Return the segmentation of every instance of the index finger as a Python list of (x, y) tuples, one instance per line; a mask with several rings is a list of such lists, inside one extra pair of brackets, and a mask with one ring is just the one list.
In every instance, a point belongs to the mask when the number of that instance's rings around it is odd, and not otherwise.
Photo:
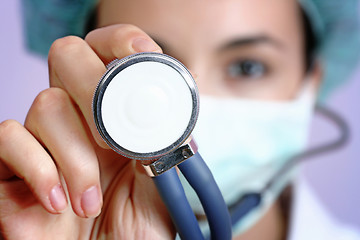
[(157, 52), (162, 53), (161, 48), (144, 32), (138, 28), (132, 25), (124, 24), (117, 24), (97, 29), (91, 32), (86, 36), (85, 41), (91, 46), (94, 51), (102, 60), (106, 64), (113, 60), (116, 58), (122, 58), (128, 55), (139, 52)]

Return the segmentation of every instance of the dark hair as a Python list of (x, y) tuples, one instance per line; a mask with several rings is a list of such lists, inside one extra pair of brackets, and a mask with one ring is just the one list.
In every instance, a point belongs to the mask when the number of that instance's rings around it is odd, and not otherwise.
[(85, 26), (85, 35), (91, 31), (96, 29), (97, 21), (97, 15), (96, 8), (94, 8), (90, 13)]
[(312, 70), (315, 59), (315, 55), (317, 48), (317, 40), (315, 36), (315, 33), (312, 26), (309, 18), (302, 7), (300, 7), (302, 21), (303, 23), (304, 40), (305, 56), (305, 60), (304, 58), (305, 64), (305, 68), (306, 72), (310, 72)]

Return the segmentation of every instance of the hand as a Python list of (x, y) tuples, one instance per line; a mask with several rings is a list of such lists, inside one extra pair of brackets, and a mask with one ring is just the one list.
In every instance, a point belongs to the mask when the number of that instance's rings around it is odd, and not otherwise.
[(11, 119), (0, 124), (0, 222), (1, 232), (6, 239), (138, 239), (167, 239), (174, 238), (175, 232), (170, 219), (152, 181), (135, 161), (127, 159), (110, 150), (101, 138), (96, 129), (93, 118), (91, 105), (94, 91), (99, 80), (106, 70), (106, 64), (115, 58), (121, 58), (137, 52), (148, 51), (162, 52), (160, 48), (141, 30), (131, 25), (115, 25), (91, 31), (84, 40), (77, 37), (65, 37), (54, 42), (49, 53), (49, 65), (50, 87), (38, 95), (28, 113), (24, 126)]

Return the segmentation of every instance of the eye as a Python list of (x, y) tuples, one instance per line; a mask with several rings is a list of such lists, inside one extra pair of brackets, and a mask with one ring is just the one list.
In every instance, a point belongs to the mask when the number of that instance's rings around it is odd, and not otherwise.
[(264, 64), (262, 62), (254, 60), (239, 60), (229, 65), (228, 69), (228, 75), (233, 78), (239, 78), (243, 77), (250, 78), (259, 78), (263, 76), (266, 72), (266, 68)]

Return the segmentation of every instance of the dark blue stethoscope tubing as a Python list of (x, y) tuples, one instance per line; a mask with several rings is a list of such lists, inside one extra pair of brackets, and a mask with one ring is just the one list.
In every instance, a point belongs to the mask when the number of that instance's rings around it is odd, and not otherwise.
[[(178, 165), (179, 168), (189, 183), (193, 188), (197, 194), (203, 207), (208, 220), (212, 240), (230, 240), (232, 236), (231, 221), (227, 206), (217, 185), (210, 170), (198, 152), (195, 155)], [(176, 229), (182, 240), (189, 240), (204, 239), (195, 216), (188, 202), (183, 188), (175, 169), (174, 168), (162, 174), (153, 178), (160, 195), (165, 204), (172, 219)]]
[(226, 204), (219, 188), (210, 170), (207, 165), (204, 161), (198, 151), (196, 154), (187, 160), (180, 164), (178, 166), (184, 176), (195, 191), (196, 192), (203, 207), (209, 224), (211, 236), (211, 240), (227, 240), (232, 238), (232, 225), (230, 215)]
[(153, 180), (162, 199), (167, 208), (171, 218), (179, 235), (181, 239), (186, 240), (203, 240), (204, 238), (199, 227), (197, 220), (191, 208), (185, 195), (185, 193), (175, 168), (173, 168), (160, 175), (153, 178)]

